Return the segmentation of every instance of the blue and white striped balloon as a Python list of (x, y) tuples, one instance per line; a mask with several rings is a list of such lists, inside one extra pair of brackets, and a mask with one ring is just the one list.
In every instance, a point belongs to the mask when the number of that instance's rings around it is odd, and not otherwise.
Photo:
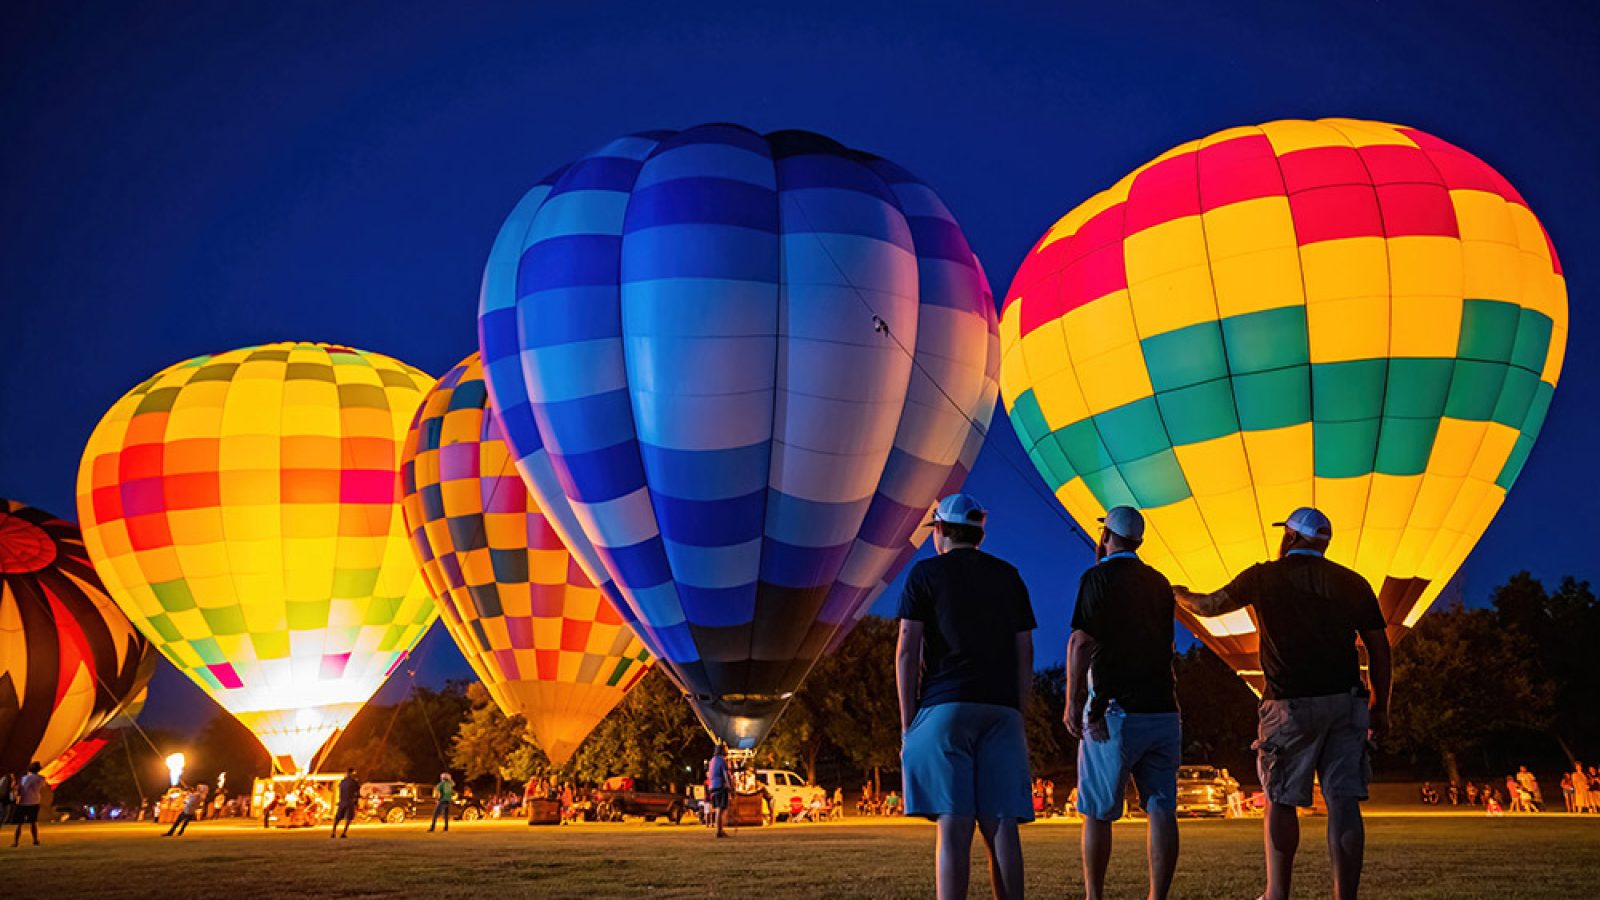
[(492, 397), (524, 478), (572, 550), (687, 694), (709, 730), (738, 748), (758, 743), (817, 658), (848, 629), (907, 560), (929, 506), (964, 480), (990, 423), (997, 391), (998, 341), (993, 300), (981, 268), (954, 218), (931, 189), (894, 164), (803, 131), (761, 134), (733, 125), (706, 125), (679, 132), (652, 132), (618, 139), (549, 176), (525, 196), (501, 229), (484, 275), (479, 334)]

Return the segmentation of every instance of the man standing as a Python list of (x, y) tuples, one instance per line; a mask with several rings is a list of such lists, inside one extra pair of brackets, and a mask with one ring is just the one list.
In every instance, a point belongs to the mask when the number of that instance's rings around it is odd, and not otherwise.
[(717, 839), (727, 837), (724, 820), (731, 796), (731, 779), (727, 761), (725, 744), (718, 740), (708, 767), (708, 799)]
[(449, 829), (449, 823), (452, 816), (452, 804), (455, 788), (452, 775), (447, 771), (441, 773), (440, 780), (436, 786), (436, 805), (432, 815), (428, 832), (432, 833), (435, 829), (441, 816), (444, 822), (443, 831), (447, 833)]
[(985, 535), (987, 513), (972, 497), (959, 493), (942, 499), (933, 514), (935, 556), (911, 568), (900, 603), (896, 671), (901, 722), (905, 813), (938, 821), (937, 882), (939, 900), (959, 900), (967, 896), (973, 830), (979, 828), (987, 845), (994, 896), (1002, 899), (1023, 897), (1023, 864), (1017, 825), (1033, 819), (1028, 752), (1021, 708), (1032, 689), (1034, 618), (1027, 590), (1015, 567), (978, 549)]
[(17, 847), (20, 842), (23, 824), (29, 825), (33, 846), (39, 846), (37, 822), (46, 782), (40, 773), (42, 768), (41, 763), (34, 761), (18, 782), (16, 789), (16, 801), (11, 813), (12, 820), (16, 825), (14, 836), (13, 847)]
[(1176, 811), (1177, 772), (1181, 759), (1181, 727), (1174, 682), (1174, 598), (1168, 579), (1136, 556), (1146, 527), (1141, 513), (1129, 506), (1118, 506), (1107, 512), (1096, 548), (1098, 562), (1081, 579), (1067, 650), (1068, 702), (1063, 725), (1080, 740), (1078, 760), (1078, 809), (1083, 816), (1082, 851), (1086, 896), (1091, 900), (1101, 899), (1112, 845), (1112, 823), (1122, 816), (1126, 782), (1131, 774), (1148, 819), (1149, 898), (1160, 900), (1168, 896), (1177, 861), (1179, 845)]
[[(1312, 805), (1314, 778), (1319, 778), (1328, 809), (1328, 838), (1335, 894), (1341, 900), (1356, 898), (1364, 856), (1364, 832), (1359, 803), (1368, 798), (1369, 740), (1380, 740), (1387, 731), (1392, 668), (1385, 621), (1372, 588), (1362, 576), (1323, 557), (1332, 537), (1332, 524), (1321, 511), (1308, 507), (1295, 510), (1284, 523), (1278, 560), (1249, 567), (1225, 587), (1209, 596), (1174, 587), (1176, 599), (1196, 615), (1210, 617), (1252, 606), (1260, 637), (1260, 659), (1266, 685), (1259, 711), (1258, 770), (1269, 801), (1265, 818), (1268, 885), (1264, 900), (1287, 900), (1299, 834), (1296, 808)], [(1356, 638), (1367, 648), (1371, 690), (1362, 682)]]
[[(347, 838), (349, 829), (354, 820), (360, 797), (360, 784), (354, 768), (350, 768), (343, 779), (339, 782), (337, 792), (337, 805), (330, 838), (338, 836)], [(340, 835), (339, 826), (341, 819), (344, 823), (344, 832)]]

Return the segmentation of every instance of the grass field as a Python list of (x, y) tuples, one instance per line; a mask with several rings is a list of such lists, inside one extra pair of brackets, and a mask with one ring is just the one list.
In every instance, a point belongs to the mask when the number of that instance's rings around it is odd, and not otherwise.
[[(916, 820), (858, 820), (742, 830), (732, 839), (716, 842), (698, 825), (632, 824), (529, 828), (515, 822), (456, 823), (449, 834), (427, 834), (421, 825), (358, 825), (348, 840), (330, 841), (325, 831), (266, 832), (237, 821), (196, 824), (182, 839), (163, 839), (154, 825), (94, 823), (45, 826), (41, 848), (0, 846), (0, 898), (204, 898), (208, 900), (422, 896), (445, 898), (580, 897), (879, 898), (932, 896), (932, 827)], [(1460, 816), (1376, 817), (1368, 821), (1369, 848), (1363, 895), (1378, 898), (1575, 898), (1600, 896), (1600, 818), (1552, 816), (1494, 819)], [(1174, 897), (1248, 899), (1258, 895), (1263, 873), (1259, 821), (1196, 821), (1182, 826), (1183, 851)], [(1028, 891), (1038, 897), (1080, 896), (1076, 824), (1054, 820), (1024, 827)], [(1111, 896), (1143, 896), (1143, 824), (1119, 826), (1111, 876)], [(1323, 820), (1307, 819), (1296, 876), (1297, 896), (1328, 896)], [(973, 897), (988, 897), (987, 872), (977, 866)]]

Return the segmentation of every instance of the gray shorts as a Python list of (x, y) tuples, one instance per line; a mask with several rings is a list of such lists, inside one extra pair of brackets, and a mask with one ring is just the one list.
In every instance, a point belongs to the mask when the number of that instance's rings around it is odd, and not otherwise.
[(1258, 772), (1264, 791), (1273, 803), (1303, 807), (1312, 806), (1314, 780), (1319, 779), (1325, 798), (1367, 800), (1370, 776), (1369, 737), (1370, 716), (1368, 699), (1353, 692), (1335, 695), (1262, 701), (1259, 711), (1259, 738), (1253, 746), (1258, 752)]

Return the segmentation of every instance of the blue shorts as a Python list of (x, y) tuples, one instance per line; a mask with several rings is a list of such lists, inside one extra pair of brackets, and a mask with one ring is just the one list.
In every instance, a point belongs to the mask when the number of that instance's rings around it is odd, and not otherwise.
[(1086, 817), (1104, 821), (1115, 821), (1122, 816), (1126, 782), (1131, 774), (1138, 790), (1142, 807), (1148, 812), (1176, 813), (1177, 771), (1181, 761), (1181, 726), (1179, 713), (1127, 714), (1113, 701), (1106, 714), (1108, 740), (1101, 742), (1090, 739), (1086, 733), (1079, 746), (1077, 811)]
[(1024, 822), (1033, 820), (1030, 765), (1022, 714), (1015, 708), (994, 704), (955, 702), (921, 708), (903, 738), (902, 765), (906, 815), (934, 818), (943, 815), (958, 815), (986, 819), (1012, 819)]

